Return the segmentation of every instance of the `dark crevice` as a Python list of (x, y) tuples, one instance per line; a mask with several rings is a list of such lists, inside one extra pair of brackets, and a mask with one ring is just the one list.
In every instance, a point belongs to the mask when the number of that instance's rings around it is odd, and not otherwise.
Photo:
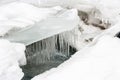
[(120, 32), (119, 32), (114, 36), (120, 38)]

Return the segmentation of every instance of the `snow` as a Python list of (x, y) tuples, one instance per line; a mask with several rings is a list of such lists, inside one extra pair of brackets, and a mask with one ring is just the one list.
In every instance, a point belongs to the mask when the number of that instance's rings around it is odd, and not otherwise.
[[(120, 41), (118, 38), (114, 37), (120, 30), (120, 5), (120, 1), (118, 0), (64, 0), (0, 0), (0, 36), (4, 36), (4, 38), (8, 40), (0, 39), (0, 80), (21, 80), (24, 74), (19, 66), (24, 65), (26, 64), (26, 60), (24, 50), (25, 50), (25, 46), (35, 42), (55, 35), (61, 33), (65, 32), (63, 38), (64, 36), (65, 42), (66, 41), (79, 50), (78, 52), (74, 54), (71, 58), (56, 68), (50, 70), (33, 78), (32, 80), (120, 80), (120, 63), (119, 65), (120, 57), (120, 50), (119, 52), (120, 46)], [(88, 22), (90, 23), (94, 22), (98, 22), (97, 19), (99, 19), (106, 23), (111, 23), (111, 26), (104, 28), (109, 28), (105, 30), (101, 30), (91, 25), (86, 25), (83, 21), (79, 20), (78, 14), (77, 10), (85, 12), (89, 14), (90, 14), (90, 18)], [(81, 31), (77, 28), (81, 28), (85, 31)], [(74, 38), (75, 39), (75, 43), (74, 45), (74, 40), (70, 40)], [(19, 42), (19, 43), (11, 43), (13, 42)], [(20, 44), (20, 43), (24, 43), (26, 45)], [(91, 42), (90, 39), (94, 39)], [(75, 9), (70, 9), (73, 8)], [(90, 43), (89, 45), (87, 44)]]
[(15, 43), (10, 43), (8, 40), (0, 39), (0, 80), (21, 80), (24, 74), (19, 66), (21, 65), (25, 65), (26, 63), (25, 52), (24, 54), (25, 46), (23, 44)]
[(61, 8), (56, 9), (58, 8), (55, 7), (51, 8), (39, 8), (32, 5), (20, 2), (13, 2), (11, 3), (10, 3), (0, 6), (0, 12), (1, 10), (0, 17), (0, 36), (3, 36), (11, 30), (19, 29), (30, 26), (30, 25), (34, 25), (35, 23), (43, 20), (52, 15), (57, 13), (59, 10), (57, 10)]
[(33, 78), (32, 80), (115, 80), (120, 80), (120, 63), (119, 65), (120, 57), (120, 49), (119, 51), (120, 45), (120, 40), (117, 38), (106, 35), (102, 37), (95, 43), (92, 43), (95, 45), (88, 46), (85, 48), (79, 51), (74, 55), (67, 61), (62, 64), (58, 67), (44, 73)]

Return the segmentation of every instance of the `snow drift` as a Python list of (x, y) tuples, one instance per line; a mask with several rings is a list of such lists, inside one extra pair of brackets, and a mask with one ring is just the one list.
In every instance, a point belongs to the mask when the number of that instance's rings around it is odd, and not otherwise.
[(24, 54), (25, 46), (23, 44), (15, 43), (11, 43), (7, 40), (0, 39), (0, 80), (21, 80), (24, 75), (24, 73), (23, 73), (21, 68), (18, 66), (23, 65), (27, 64), (26, 63), (25, 52)]

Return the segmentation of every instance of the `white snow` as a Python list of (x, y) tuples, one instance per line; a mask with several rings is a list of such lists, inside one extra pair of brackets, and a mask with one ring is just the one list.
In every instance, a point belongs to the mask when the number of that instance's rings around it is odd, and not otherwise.
[(20, 2), (13, 2), (11, 3), (10, 3), (0, 6), (0, 36), (4, 36), (7, 32), (8, 34), (8, 31), (16, 29), (16, 28), (19, 29), (30, 26), (31, 25), (35, 24), (35, 23), (43, 20), (52, 15), (57, 13), (58, 12), (60, 8), (58, 9), (55, 8), (57, 7), (49, 8), (39, 8), (32, 5)]
[(74, 55), (67, 61), (62, 64), (58, 67), (44, 73), (33, 78), (32, 80), (120, 80), (120, 62), (119, 64), (120, 58), (119, 59), (120, 55), (120, 40), (117, 38), (111, 37), (107, 35), (102, 37), (95, 43), (92, 43), (96, 45), (92, 46), (89, 46), (85, 48), (80, 51), (79, 51)]
[(25, 46), (23, 44), (15, 43), (10, 43), (8, 40), (0, 39), (0, 80), (21, 80), (24, 74), (19, 66), (21, 65), (25, 65), (26, 63), (25, 52), (24, 54)]
[[(0, 80), (21, 80), (24, 74), (19, 66), (21, 65), (25, 65), (26, 64), (25, 53), (24, 54), (25, 46), (22, 44), (16, 43), (12, 43), (8, 41), (9, 40), (15, 42), (25, 43), (23, 44), (27, 45), (32, 43), (43, 39), (60, 33), (63, 32), (72, 30), (75, 28), (76, 31), (70, 32), (70, 34), (66, 34), (64, 37), (65, 40), (69, 42), (72, 46), (76, 47), (79, 51), (73, 55), (70, 59), (66, 61), (62, 64), (56, 68), (50, 70), (33, 78), (32, 80), (120, 80), (120, 62), (119, 64), (120, 58), (120, 41), (117, 37), (112, 37), (120, 31), (120, 0), (0, 0), (0, 36), (4, 36), (4, 38), (8, 39), (8, 40), (1, 39), (0, 40)], [(111, 26), (110, 28), (103, 31), (91, 25), (86, 25), (81, 21), (79, 19), (77, 14), (77, 10), (82, 11), (88, 13), (92, 12), (94, 13), (95, 11), (95, 18), (101, 19), (102, 21), (108, 23), (110, 20)], [(79, 23), (80, 27), (85, 31), (79, 32), (78, 27), (76, 30), (76, 26), (77, 28)], [(86, 46), (89, 43), (89, 39), (95, 37), (93, 41), (90, 45)], [(72, 38), (70, 39), (76, 38), (76, 44), (69, 39)], [(10, 34), (6, 38), (6, 34)], [(93, 21), (93, 18), (89, 19)], [(76, 9), (71, 9), (71, 8), (75, 8)], [(86, 39), (88, 42), (85, 42)], [(63, 7), (58, 7), (61, 6)]]
[[(78, 9), (79, 10), (85, 11), (89, 11), (95, 8), (99, 10), (100, 10), (100, 11), (102, 15), (101, 19), (105, 19), (106, 17), (106, 20), (110, 19), (112, 21), (116, 21), (114, 20), (118, 15), (119, 15), (120, 9), (120, 5), (119, 7), (120, 1), (118, 0), (19, 0), (19, 1), (32, 4), (37, 6), (44, 7), (59, 6), (70, 8), (74, 8), (73, 7)], [(114, 17), (114, 19), (112, 18)]]

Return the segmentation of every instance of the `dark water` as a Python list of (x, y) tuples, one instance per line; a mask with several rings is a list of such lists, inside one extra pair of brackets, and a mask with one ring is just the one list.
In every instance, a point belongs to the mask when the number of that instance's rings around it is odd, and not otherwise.
[[(62, 63), (70, 58), (71, 56), (72, 55), (77, 51), (76, 48), (73, 47), (67, 43), (63, 40), (61, 39), (64, 39), (59, 36), (55, 36), (57, 37), (53, 37), (37, 42), (32, 44), (26, 47), (26, 51), (27, 65), (21, 67), (24, 73), (24, 76), (22, 80), (29, 80), (35, 76), (44, 72), (50, 69), (58, 66)], [(51, 54), (52, 53), (55, 55), (50, 56), (47, 54)], [(63, 54), (68, 54), (69, 52), (69, 55), (65, 55)]]
[(27, 65), (21, 67), (25, 75), (24, 76), (22, 80), (29, 80), (35, 76), (44, 72), (51, 69), (52, 68), (54, 68), (58, 66), (62, 63), (70, 58), (71, 54), (72, 56), (77, 50), (74, 48), (70, 46), (70, 50), (69, 48), (70, 52), (70, 56), (69, 57), (67, 57), (59, 55), (54, 56), (54, 58), (51, 58), (50, 61), (46, 61), (45, 63), (41, 63), (36, 65), (36, 63), (34, 64), (33, 62), (32, 64), (28, 63)]
[(29, 80), (35, 76), (48, 70), (52, 68), (56, 67), (62, 63), (66, 60), (68, 59), (68, 58), (61, 56), (55, 56), (55, 58), (54, 59), (50, 59), (52, 60), (45, 63), (37, 64), (39, 65), (33, 64), (28, 64), (24, 66), (20, 67), (22, 68), (25, 75), (24, 76), (22, 80)]

